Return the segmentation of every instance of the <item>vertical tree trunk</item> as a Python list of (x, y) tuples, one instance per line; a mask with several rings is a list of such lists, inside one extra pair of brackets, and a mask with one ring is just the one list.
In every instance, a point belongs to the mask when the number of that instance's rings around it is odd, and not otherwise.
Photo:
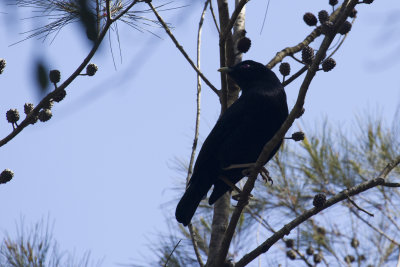
[[(206, 265), (208, 267), (215, 266), (217, 257), (222, 239), (228, 224), (231, 193), (227, 192), (214, 204), (214, 213), (213, 217), (208, 259)], [(232, 66), (241, 61), (241, 55), (237, 55), (234, 45), (238, 38), (242, 37), (244, 28), (245, 14), (245, 9), (243, 8), (241, 13), (238, 17), (234, 26), (234, 36), (229, 32), (224, 42), (220, 42), (220, 66)], [(227, 78), (226, 74), (221, 73), (221, 94), (220, 98), (221, 108), (221, 114), (233, 103), (235, 102), (238, 97), (240, 89), (231, 80)], [(230, 20), (228, 4), (228, 0), (218, 0), (218, 9), (221, 34), (224, 32)], [(236, 6), (238, 1), (236, 0)]]

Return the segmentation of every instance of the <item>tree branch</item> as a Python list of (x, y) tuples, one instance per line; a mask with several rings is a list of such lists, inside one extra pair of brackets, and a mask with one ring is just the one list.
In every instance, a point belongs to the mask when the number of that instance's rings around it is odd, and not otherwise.
[(194, 63), (180, 44), (172, 33), (167, 25), (158, 13), (150, 1), (148, 4), (155, 15), (165, 30), (168, 35), (174, 43), (175, 45), (189, 63), (192, 67), (198, 74), (203, 80), (218, 96), (220, 95), (220, 91), (214, 86), (212, 84), (196, 66)]
[[(0, 141), (0, 147), (6, 144), (16, 136), (26, 127), (30, 124), (34, 116), (36, 116), (39, 112), (51, 99), (69, 86), (76, 77), (78, 77), (93, 57), (105, 36), (113, 22), (120, 18), (120, 16), (115, 19), (111, 19), (110, 10), (110, 1), (108, 0), (106, 1), (107, 15), (107, 19), (103, 29), (99, 34), (97, 40), (95, 40), (94, 44), (91, 50), (83, 61), (75, 71), (59, 86), (53, 91), (46, 95), (40, 102), (13, 131), (7, 136)], [(126, 13), (132, 6), (138, 2), (138, 0), (134, 0), (122, 13)]]
[(133, 0), (131, 4), (120, 13), (114, 18), (112, 18), (110, 17), (112, 21), (113, 22), (118, 20), (119, 19), (129, 11), (139, 0)]
[(212, 1), (210, 1), (210, 9), (214, 23), (219, 35), (221, 34), (220, 31), (216, 18), (212, 4)]
[(236, 20), (240, 13), (242, 9), (249, 0), (240, 0), (240, 1), (236, 6), (234, 11), (227, 25), (223, 28), (222, 25), (221, 26), (221, 30), (223, 29), (223, 32), (221, 36), (220, 37), (220, 45), (224, 43), (226, 40), (230, 31), (231, 31), (236, 21)]
[(375, 178), (368, 181), (362, 183), (357, 186), (345, 190), (337, 194), (326, 201), (325, 205), (319, 208), (315, 207), (311, 209), (306, 211), (296, 218), (284, 226), (259, 246), (249, 253), (242, 257), (235, 265), (235, 267), (241, 267), (246, 265), (257, 257), (263, 253), (267, 252), (271, 246), (286, 235), (288, 235), (292, 229), (293, 229), (313, 216), (326, 209), (341, 201), (348, 199), (349, 196), (353, 196), (363, 192), (380, 185), (384, 185), (386, 176), (400, 163), (400, 156), (398, 156), (386, 166), (380, 174)]
[[(192, 173), (193, 165), (198, 141), (199, 131), (200, 116), (201, 86), (201, 81), (199, 73), (197, 76), (197, 82), (196, 105), (196, 113), (195, 128), (195, 132), (190, 159), (187, 176), (186, 181), (186, 186), (187, 186)], [(207, 7), (211, 0), (206, 0), (200, 19), (198, 28), (197, 43), (197, 68), (200, 69), (201, 36), (204, 19)], [(200, 267), (204, 267), (204, 263), (201, 257), (195, 235), (195, 232), (191, 223), (188, 226), (192, 242), (196, 257)]]
[[(278, 63), (282, 61), (285, 57), (296, 53), (300, 51), (311, 43), (318, 37), (321, 35), (321, 29), (320, 27), (316, 27), (304, 40), (295, 46), (286, 48), (277, 53), (275, 57), (272, 59), (270, 61), (266, 66), (271, 69)], [(337, 18), (340, 13), (340, 10), (342, 10), (342, 6), (334, 11), (331, 15), (329, 19), (329, 21), (333, 21)]]
[(299, 71), (294, 74), (288, 79), (281, 84), (285, 87), (296, 79), (308, 69), (308, 66), (303, 66)]
[(12, 139), (16, 136), (26, 127), (30, 124), (34, 116), (36, 116), (43, 107), (55, 96), (60, 92), (64, 90), (76, 77), (78, 77), (94, 55), (100, 45), (112, 23), (108, 19), (105, 25), (99, 36), (95, 42), (90, 52), (79, 66), (64, 82), (53, 91), (46, 95), (40, 102), (26, 117), (10, 134), (0, 141), (0, 147), (8, 143)]

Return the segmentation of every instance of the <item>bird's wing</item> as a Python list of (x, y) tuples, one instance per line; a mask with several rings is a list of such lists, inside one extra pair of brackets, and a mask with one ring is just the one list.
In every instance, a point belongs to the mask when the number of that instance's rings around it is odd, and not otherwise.
[(226, 120), (230, 123), (224, 123), (226, 128), (223, 132), (227, 132), (219, 143), (218, 158), (223, 168), (233, 164), (253, 163), (259, 155), (265, 143), (270, 140), (283, 123), (287, 116), (287, 109), (286, 100), (281, 102), (280, 95), (275, 97), (268, 97), (264, 98), (255, 96), (250, 96), (236, 109), (230, 114), (233, 118)]
[[(283, 100), (277, 100), (273, 98), (263, 98), (258, 95), (242, 96), (221, 116), (205, 141), (198, 156), (195, 167), (194, 173), (207, 171), (210, 174), (218, 175), (215, 169), (220, 169), (228, 164), (247, 159), (248, 155), (240, 153), (243, 150), (253, 150), (263, 145), (265, 140), (270, 139), (287, 116), (287, 108), (286, 101), (283, 90)], [(243, 164), (249, 162), (239, 162)]]

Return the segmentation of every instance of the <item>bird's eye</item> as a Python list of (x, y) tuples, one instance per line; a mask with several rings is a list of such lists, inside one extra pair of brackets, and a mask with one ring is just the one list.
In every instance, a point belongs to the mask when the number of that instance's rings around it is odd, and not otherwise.
[(250, 68), (251, 66), (249, 64), (245, 64), (241, 66), (241, 68), (246, 69)]

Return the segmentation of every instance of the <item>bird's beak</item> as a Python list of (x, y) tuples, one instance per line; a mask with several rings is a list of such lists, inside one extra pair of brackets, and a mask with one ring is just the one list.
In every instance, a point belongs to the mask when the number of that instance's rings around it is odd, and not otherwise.
[(233, 69), (229, 67), (223, 67), (217, 70), (222, 73), (228, 73), (232, 71), (233, 71)]

